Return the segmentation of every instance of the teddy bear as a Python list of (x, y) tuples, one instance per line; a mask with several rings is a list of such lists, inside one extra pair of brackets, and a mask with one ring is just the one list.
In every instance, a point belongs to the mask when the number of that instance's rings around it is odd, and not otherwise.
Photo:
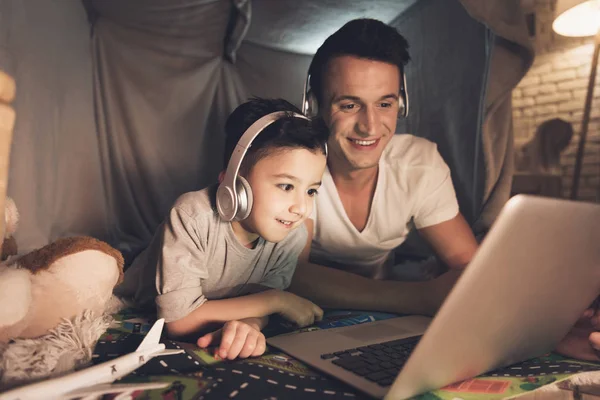
[(71, 319), (88, 310), (97, 315), (102, 315), (112, 295), (112, 290), (123, 278), (123, 258), (120, 252), (102, 241), (89, 237), (69, 237), (59, 239), (46, 246), (22, 256), (14, 257), (0, 264), (0, 343), (16, 338), (35, 338), (47, 333), (64, 319)]
[(15, 204), (6, 194), (8, 175), (8, 164), (12, 134), (16, 116), (11, 104), (16, 92), (16, 86), (13, 78), (0, 70), (0, 218), (0, 231), (2, 235), (0, 273), (0, 342), (5, 343), (12, 338), (33, 338), (43, 335), (56, 326), (62, 320), (72, 318), (88, 310), (101, 315), (104, 311), (107, 303), (112, 296), (112, 289), (123, 277), (123, 258), (120, 252), (109, 245), (92, 237), (72, 237), (60, 239), (28, 254), (17, 256), (17, 245), (14, 236), (18, 225), (19, 213)]
[(14, 202), (6, 196), (10, 143), (15, 117), (14, 111), (9, 105), (15, 94), (15, 85), (11, 77), (0, 71), (0, 239), (0, 299), (0, 390), (5, 389), (8, 381), (21, 383), (65, 372), (91, 359), (91, 351), (96, 341), (108, 325), (108, 306), (112, 298), (112, 290), (122, 280), (124, 260), (120, 252), (106, 243), (91, 237), (84, 236), (61, 238), (41, 248), (22, 255), (17, 255), (17, 245), (14, 235), (18, 227), (19, 213)]
[[(19, 385), (58, 375), (86, 366), (91, 360), (92, 352), (96, 342), (112, 321), (110, 313), (113, 288), (123, 279), (123, 258), (120, 252), (102, 241), (89, 237), (68, 237), (59, 239), (39, 249), (23, 255), (11, 256), (0, 264), (0, 391)], [(17, 224), (18, 213), (11, 199), (6, 201), (6, 235), (12, 235)]]

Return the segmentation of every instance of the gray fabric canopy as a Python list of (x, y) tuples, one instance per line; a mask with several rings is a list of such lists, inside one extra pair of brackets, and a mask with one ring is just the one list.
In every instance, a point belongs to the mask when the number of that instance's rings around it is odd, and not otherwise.
[[(89, 234), (118, 246), (127, 255), (134, 254), (145, 245), (175, 198), (185, 191), (198, 189), (214, 181), (222, 167), (224, 120), (233, 108), (250, 96), (283, 97), (299, 105), (311, 50), (346, 21), (359, 16), (377, 17), (393, 25), (410, 40), (412, 60), (407, 70), (411, 112), (408, 119), (399, 121), (398, 132), (414, 133), (437, 142), (444, 158), (450, 164), (462, 211), (477, 232), (486, 230), (508, 197), (512, 172), (512, 141), (510, 92), (531, 65), (533, 56), (517, 0), (380, 1), (381, 7), (388, 7), (387, 20), (379, 7), (359, 7), (373, 1), (348, 1), (348, 16), (340, 15), (339, 2), (279, 0), (276, 4), (266, 0), (93, 0), (82, 3), (77, 0), (0, 0), (0, 68), (14, 76), (18, 86), (15, 107), (17, 114), (8, 190), (21, 212), (21, 223), (17, 238), (24, 252), (63, 236)], [(287, 36), (284, 23), (265, 23), (276, 14), (305, 28)], [(336, 26), (322, 16), (336, 15)], [(306, 45), (310, 33), (317, 35)]]

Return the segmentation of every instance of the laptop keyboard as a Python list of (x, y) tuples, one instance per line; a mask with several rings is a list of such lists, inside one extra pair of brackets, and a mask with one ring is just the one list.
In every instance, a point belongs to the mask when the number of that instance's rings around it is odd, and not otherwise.
[(329, 360), (334, 364), (338, 366), (376, 383), (381, 386), (390, 386), (393, 382), (406, 361), (422, 336), (415, 336), (413, 337), (405, 338), (331, 353), (322, 354), (321, 358), (325, 360)]
[[(421, 338), (420, 336), (406, 338), (320, 355), (321, 359), (329, 360), (334, 364), (382, 386), (390, 386)], [(579, 372), (600, 370), (600, 363), (574, 363), (567, 360), (551, 360), (531, 359), (491, 371), (485, 375), (495, 377), (525, 377), (575, 373)]]

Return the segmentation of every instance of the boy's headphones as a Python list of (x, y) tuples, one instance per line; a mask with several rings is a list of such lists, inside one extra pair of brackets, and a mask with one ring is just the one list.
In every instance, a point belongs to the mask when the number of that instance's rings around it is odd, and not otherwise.
[[(302, 102), (302, 112), (309, 117), (315, 117), (318, 113), (318, 104), (316, 96), (312, 91), (310, 84), (311, 75), (309, 70), (306, 78)], [(409, 105), (406, 81), (406, 77), (403, 71), (401, 71), (402, 79), (402, 83), (399, 96), (399, 116), (405, 118), (408, 116)]]
[(279, 119), (290, 116), (307, 120), (308, 118), (300, 114), (287, 111), (278, 111), (266, 115), (257, 120), (247, 129), (239, 140), (230, 158), (224, 178), (217, 190), (216, 197), (216, 201), (217, 209), (222, 219), (226, 221), (230, 221), (235, 220), (239, 221), (248, 217), (252, 208), (253, 198), (250, 186), (246, 179), (238, 175), (241, 164), (246, 153), (255, 138), (267, 127)]

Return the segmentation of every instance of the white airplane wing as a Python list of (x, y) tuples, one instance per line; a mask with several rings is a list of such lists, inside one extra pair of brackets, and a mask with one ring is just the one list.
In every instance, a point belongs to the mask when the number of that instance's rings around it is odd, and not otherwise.
[(152, 349), (156, 347), (159, 343), (164, 325), (164, 319), (162, 318), (156, 321), (136, 350), (136, 351), (142, 351)]

